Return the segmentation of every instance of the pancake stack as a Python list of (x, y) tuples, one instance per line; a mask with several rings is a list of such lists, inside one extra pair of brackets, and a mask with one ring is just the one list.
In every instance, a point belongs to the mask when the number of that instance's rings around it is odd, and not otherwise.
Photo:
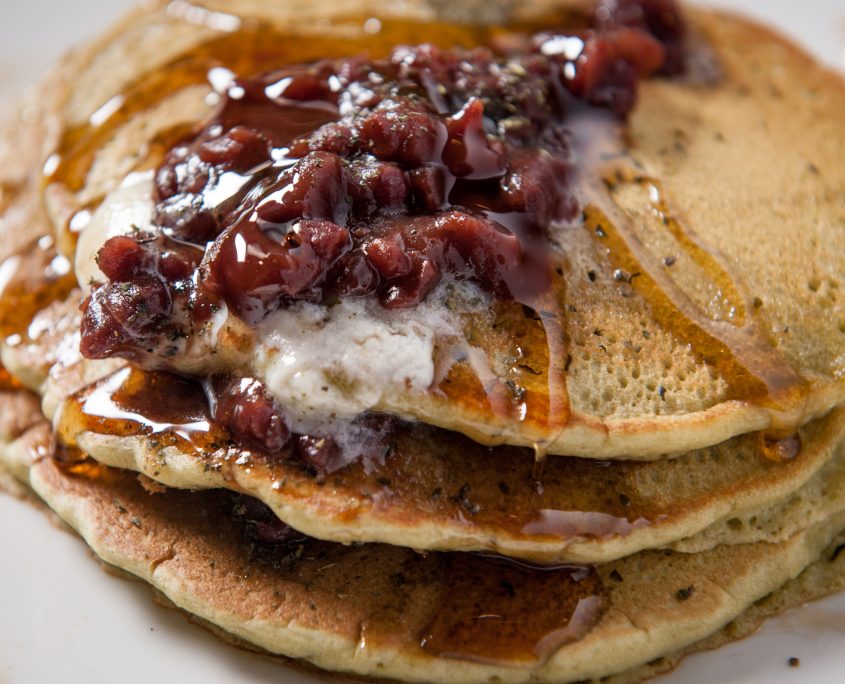
[[(766, 616), (845, 586), (845, 304), (844, 83), (783, 39), (740, 18), (689, 9), (667, 34), (673, 3), (471, 3), (302, 3), (205, 0), (147, 4), (94, 44), (72, 53), (27, 101), (4, 144), (0, 177), (2, 392), (0, 465), (74, 528), (102, 561), (141, 578), (230, 642), (358, 676), (420, 682), (634, 682), (671, 669), (685, 654), (746, 635)], [(142, 286), (113, 276), (126, 265), (103, 245), (142, 249), (196, 219), (187, 204), (165, 214), (164, 172), (171, 167), (178, 186), (191, 171), (189, 156), (239, 104), (261, 73), (301, 74), (294, 65), (359, 56), (380, 60), (398, 45), (433, 44), (443, 49), (514, 45), (520, 32), (545, 36), (570, 28), (578, 36), (626, 7), (651, 14), (654, 4), (663, 23), (642, 25), (663, 43), (663, 72), (640, 81), (636, 107), (628, 113), (567, 100), (565, 175), (576, 211), (547, 225), (552, 280), (531, 297), (505, 297), (470, 278), (445, 278), (414, 306), (389, 307), (402, 283), (386, 295), (294, 300), (261, 312), (228, 300), (163, 342), (144, 328), (156, 301), (145, 289), (109, 336), (95, 337), (125, 301), (104, 296)], [(201, 279), (227, 246), (219, 239), (203, 256)]]

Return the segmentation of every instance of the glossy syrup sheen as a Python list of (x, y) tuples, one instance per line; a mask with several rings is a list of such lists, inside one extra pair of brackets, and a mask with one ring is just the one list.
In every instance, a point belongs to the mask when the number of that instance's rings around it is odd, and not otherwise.
[(215, 561), (208, 579), (217, 587), (228, 581), (216, 571), (236, 575), (240, 591), (248, 591), (259, 602), (268, 601), (276, 618), (321, 631), (346, 630), (349, 624), (355, 626), (358, 649), (390, 647), (406, 653), (520, 667), (538, 666), (562, 645), (582, 639), (600, 621), (611, 599), (595, 568), (571, 566), (540, 568), (499, 558), (471, 554), (419, 553), (407, 548), (374, 544), (348, 546), (306, 538), (279, 545), (261, 545), (250, 541), (243, 523), (234, 517), (231, 496), (220, 491), (192, 492), (171, 490), (151, 496), (142, 489), (134, 475), (86, 462), (61, 466), (70, 487), (79, 486), (88, 500), (104, 501), (107, 524), (127, 527), (122, 534), (157, 539), (171, 529), (182, 539), (195, 539)]
[[(495, 27), (476, 27), (384, 19), (376, 35), (363, 32), (364, 19), (339, 20), (331, 38), (292, 32), (261, 25), (209, 40), (155, 72), (141, 74), (121, 95), (121, 106), (105, 121), (96, 126), (89, 124), (65, 131), (56, 152), (57, 163), (45, 180), (46, 184), (61, 184), (72, 190), (80, 189), (98, 148), (132, 117), (188, 85), (204, 83), (213, 68), (224, 67), (239, 75), (258, 73), (290, 63), (367, 53), (379, 58), (398, 44), (415, 44), (426, 41), (445, 47), (484, 45), (506, 40), (510, 30), (535, 31), (539, 26), (558, 25), (576, 26), (586, 21), (582, 15), (557, 16), (536, 25), (503, 29)], [(465, 348), (447, 349), (437, 363), (446, 371), (438, 392), (441, 396), (483, 416), (524, 422), (525, 428), (541, 435), (561, 428), (568, 421), (569, 405), (562, 368), (566, 359), (561, 306), (563, 283), (559, 267), (556, 284), (543, 302), (534, 302), (527, 317), (521, 305), (501, 304), (495, 325), (498, 339), (512, 348), (513, 365), (501, 379), (501, 369), (491, 370), (489, 357), (499, 349), (484, 349), (486, 358), (476, 356), (477, 363), (469, 365)], [(155, 164), (173, 141), (186, 132), (183, 126), (160, 134), (143, 165)], [(467, 341), (483, 349), (488, 339), (483, 327), (477, 341)]]
[(57, 253), (52, 236), (46, 235), (33, 240), (18, 253), (8, 257), (0, 265), (0, 269), (4, 282), (0, 299), (0, 337), (6, 338), (12, 335), (25, 336), (28, 328), (35, 314), (56, 300), (64, 299), (75, 286), (75, 279), (68, 259)]
[[(809, 385), (775, 347), (741, 282), (728, 268), (729, 259), (714, 246), (705, 244), (694, 232), (686, 227), (679, 211), (672, 207), (662, 180), (651, 178), (628, 157), (624, 131), (607, 122), (583, 116), (573, 126), (573, 142), (581, 160), (583, 224), (612, 270), (628, 274), (631, 289), (645, 300), (658, 324), (686, 343), (701, 361), (717, 371), (728, 383), (728, 399), (745, 400), (769, 409), (772, 417), (771, 433), (779, 438), (791, 435), (803, 421)], [(645, 246), (633, 226), (635, 219), (614, 198), (615, 189), (631, 184), (644, 189), (649, 198), (641, 210), (652, 213), (658, 224), (674, 238), (678, 247), (724, 294), (733, 305), (729, 317), (715, 317), (705, 312), (673, 278), (668, 266)]]
[[(797, 438), (761, 444), (762, 436), (751, 434), (719, 447), (692, 454), (690, 458), (655, 463), (599, 461), (560, 457), (546, 459), (540, 473), (535, 466), (533, 450), (513, 447), (484, 447), (456, 433), (379, 416), (368, 417), (375, 426), (366, 454), (348, 459), (320, 478), (310, 464), (286, 451), (271, 455), (247, 445), (210, 420), (204, 392), (197, 383), (161, 373), (147, 373), (126, 368), (73, 396), (61, 415), (57, 433), (64, 444), (73, 445), (80, 432), (145, 437), (150, 450), (146, 471), (156, 478), (166, 466), (165, 447), (175, 448), (198, 461), (198, 470), (219, 472), (228, 487), (263, 498), (269, 505), (293, 505), (345, 526), (361, 518), (409, 528), (430, 523), (456, 528), (481, 539), (529, 540), (539, 545), (531, 557), (551, 559), (573, 541), (616, 539), (704, 508), (727, 487), (759, 486), (785, 466), (780, 461), (795, 461), (795, 468), (802, 468), (801, 443)], [(740, 452), (747, 460), (741, 470), (734, 462)], [(729, 475), (719, 476), (718, 469), (727, 467)], [(672, 491), (674, 481), (683, 491)]]
[(246, 476), (256, 482), (271, 482), (280, 499), (320, 497), (324, 485), (339, 499), (357, 501), (356, 506), (343, 512), (347, 518), (376, 508), (380, 517), (399, 523), (431, 518), (502, 531), (516, 537), (543, 539), (559, 543), (581, 538), (601, 538), (624, 535), (668, 516), (670, 507), (637, 495), (632, 476), (647, 465), (631, 463), (608, 469), (607, 464), (574, 458), (554, 458), (546, 463), (539, 492), (532, 450), (509, 447), (487, 448), (459, 435), (420, 424), (411, 424), (384, 417), (370, 417), (380, 427), (373, 432), (365, 454), (330, 472), (324, 483), (315, 478), (313, 469), (289, 452), (269, 455), (234, 438), (228, 431), (210, 419), (205, 395), (197, 383), (161, 373), (152, 373), (126, 368), (74, 395), (63, 413), (57, 430), (63, 443), (73, 445), (78, 434), (85, 431), (123, 436), (145, 435), (153, 451), (169, 446), (195, 457), (207, 468), (218, 470), (233, 484)]
[[(568, 425), (571, 412), (566, 383), (566, 370), (570, 361), (564, 331), (566, 318), (564, 277), (566, 262), (564, 243), (557, 271), (559, 279), (544, 298), (529, 303), (500, 303), (495, 306), (493, 325), (469, 318), (464, 340), (438, 347), (438, 383), (431, 389), (449, 405), (460, 407), (480, 421), (517, 422), (526, 434), (535, 436), (540, 451)], [(800, 421), (806, 383), (772, 350), (772, 344), (753, 322), (754, 311), (746, 311), (742, 321), (713, 324), (660, 273), (661, 266), (638, 246), (625, 218), (610, 199), (610, 183), (596, 182), (607, 177), (605, 163), (588, 152), (597, 136), (616, 142), (620, 140), (619, 125), (599, 122), (588, 126), (573, 125), (581, 190), (586, 199), (584, 221), (593, 234), (600, 225), (610, 248), (608, 269), (619, 267), (640, 275), (631, 287), (647, 300), (659, 322), (691, 345), (701, 360), (723, 374), (731, 387), (730, 398), (752, 401), (772, 410), (776, 434), (789, 434)], [(260, 25), (221, 36), (193, 49), (165, 68), (141, 76), (122, 93), (122, 106), (103, 123), (66, 131), (57, 153), (59, 161), (46, 183), (61, 183), (72, 189), (80, 188), (97, 148), (136, 112), (142, 111), (185, 85), (205, 82), (211, 69), (222, 65), (240, 75), (259, 72), (288, 63), (356, 54), (364, 48), (373, 56), (382, 55), (398, 43), (428, 40), (444, 46), (486, 44), (507, 39), (507, 32), (494, 28), (383, 21), (379, 32), (372, 36), (361, 30), (362, 18), (337, 23), (359, 33), (322, 38)], [(735, 283), (721, 261), (712, 257), (713, 250), (683, 239), (683, 226), (673, 218), (667, 222), (694, 260), (721, 282)], [(560, 17), (530, 27), (556, 25)], [(591, 141), (575, 140), (584, 134)]]
[[(289, 29), (253, 21), (247, 22), (236, 31), (222, 34), (203, 43), (154, 71), (142, 73), (120, 93), (120, 106), (104, 121), (96, 125), (88, 123), (64, 130), (55, 151), (55, 162), (44, 178), (45, 183), (59, 183), (75, 191), (81, 189), (96, 152), (114, 133), (134, 115), (151, 107), (184, 88), (207, 83), (211, 69), (222, 67), (242, 77), (263, 73), (291, 64), (352, 56), (364, 53), (373, 58), (385, 57), (396, 45), (414, 45), (426, 42), (443, 47), (470, 47), (490, 44), (497, 40), (505, 40), (512, 31), (528, 31), (544, 22), (507, 28), (399, 20), (387, 18), (380, 20), (376, 33), (367, 30), (369, 17), (340, 17), (318, 32), (312, 27), (299, 26)], [(580, 20), (583, 24), (585, 17), (555, 16), (556, 22)]]

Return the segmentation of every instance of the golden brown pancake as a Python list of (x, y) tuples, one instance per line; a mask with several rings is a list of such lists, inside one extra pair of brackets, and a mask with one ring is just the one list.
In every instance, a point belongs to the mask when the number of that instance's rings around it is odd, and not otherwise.
[[(543, 681), (568, 682), (601, 677), (640, 665), (704, 639), (738, 616), (744, 609), (798, 575), (826, 549), (845, 520), (842, 513), (779, 544), (720, 547), (705, 553), (644, 552), (600, 567), (595, 571), (531, 570), (462, 554), (421, 556), (400, 547), (371, 545), (345, 547), (329, 543), (305, 542), (295, 550), (278, 550), (265, 557), (244, 545), (242, 531), (226, 515), (217, 493), (179, 492), (148, 494), (131, 474), (82, 464), (72, 475), (46, 459), (35, 465), (30, 476), (35, 490), (78, 532), (102, 559), (150, 582), (176, 605), (265, 650), (308, 660), (324, 668), (411, 681)], [(516, 607), (528, 608), (527, 618), (513, 612), (483, 628), (477, 616)], [(551, 602), (559, 607), (554, 612), (536, 609)], [(547, 573), (561, 573), (549, 585)]]
[[(459, 334), (436, 344), (437, 387), (412, 392), (386, 388), (371, 408), (464, 432), (476, 440), (538, 446), (544, 451), (600, 458), (651, 458), (718, 443), (731, 436), (763, 428), (782, 435), (831, 408), (843, 399), (841, 305), (836, 299), (842, 250), (839, 110), (845, 102), (841, 78), (818, 67), (795, 48), (757, 26), (726, 16), (690, 11), (692, 24), (714, 51), (722, 76), (717, 82), (658, 80), (644, 85), (625, 146), (610, 132), (601, 150), (592, 145), (591, 122), (576, 125), (573, 134), (583, 167), (584, 226), (551, 228), (563, 248), (564, 290), (539, 317), (504, 303), (487, 314), (458, 314), (476, 352), (467, 354)], [(128, 172), (154, 164), (168, 136), (202, 120), (208, 111), (206, 74), (209, 64), (228, 64), (243, 73), (292, 60), (291, 45), (298, 60), (358, 51), (364, 44), (374, 52), (411, 35), (417, 40), (431, 32), (430, 25), (383, 20), (383, 38), (363, 37), (358, 20), (320, 24), (322, 40), (314, 39), (312, 19), (376, 11), (365, 4), (341, 10), (326, 3), (258, 9), (253, 3), (223, 2), (199, 25), (166, 4), (143, 10), (88, 52), (81, 52), (66, 65), (65, 82), (76, 84), (72, 92), (55, 85), (51, 107), (37, 115), (62, 134), (47, 141), (59, 155), (51, 158), (43, 196), (60, 242), (67, 243), (66, 227), (73, 216), (85, 216)], [(190, 372), (243, 371), (253, 333), (234, 321), (218, 341), (201, 338), (195, 348), (217, 354), (176, 357), (174, 367)], [(496, 30), (455, 26), (436, 35), (445, 44), (469, 44)], [(237, 38), (238, 16), (258, 12), (267, 26), (247, 40)], [(120, 107), (97, 127), (84, 122), (114, 97), (122, 98)], [(433, 19), (430, 5), (404, 5), (410, 19)], [(755, 77), (765, 63), (769, 79)]]
[[(736, 437), (721, 444), (660, 461), (608, 463), (576, 458), (553, 458), (538, 466), (531, 450), (512, 447), (485, 447), (457, 434), (424, 425), (371, 417), (373, 447), (364, 457), (346, 459), (326, 475), (290, 453), (270, 455), (243, 443), (210, 418), (205, 395), (197, 384), (165, 374), (151, 374), (110, 363), (81, 361), (74, 354), (62, 354), (44, 386), (44, 408), (64, 444), (75, 446), (105, 465), (135, 470), (168, 486), (190, 489), (227, 488), (261, 499), (287, 524), (316, 538), (342, 542), (386, 542), (422, 549), (491, 551), (541, 562), (602, 562), (648, 548), (670, 545), (694, 536), (696, 550), (738, 539), (747, 542), (794, 532), (796, 523), (759, 526), (749, 522), (767, 518), (809, 481), (824, 482), (840, 468), (845, 419), (842, 408), (803, 427), (793, 438), (772, 442), (759, 432)], [(74, 326), (73, 308), (58, 304), (37, 317), (35, 325), (47, 331), (37, 342), (17, 349), (16, 358), (51, 359), (50, 352)], [(799, 525), (816, 518), (806, 510), (788, 517)]]
[[(377, 420), (378, 452), (325, 475), (293, 455), (268, 455), (243, 444), (209, 417), (204, 395), (198, 385), (163, 374), (148, 374), (126, 367), (79, 391), (63, 404), (53, 420), (61, 439), (106, 465), (138, 471), (168, 486), (186, 489), (228, 488), (258, 498), (295, 529), (318, 538), (341, 542), (384, 542), (420, 549), (490, 551), (541, 562), (600, 562), (675, 542), (732, 520), (724, 535), (713, 531), (709, 538), (729, 542), (740, 521), (763, 516), (759, 509), (778, 504), (811, 481), (824, 483), (845, 467), (845, 410), (841, 409), (802, 428), (794, 439), (772, 444), (757, 432), (673, 458), (652, 462), (604, 462), (575, 458), (551, 458), (539, 469), (530, 450), (513, 447), (483, 447), (460, 435), (420, 424)], [(811, 520), (809, 511), (796, 519)]]
[[(734, 620), (709, 637), (620, 674), (602, 678), (603, 682), (614, 684), (632, 684), (673, 669), (684, 656), (702, 650), (716, 648), (727, 642), (742, 638), (753, 632), (766, 617), (828, 594), (841, 588), (845, 580), (845, 575), (842, 571), (842, 564), (845, 560), (845, 554), (840, 553), (843, 538), (841, 534), (821, 554), (818, 560), (809, 565), (800, 575), (763, 599), (757, 601)], [(265, 651), (210, 622), (191, 615), (193, 620), (211, 629), (217, 636), (238, 646)], [(166, 596), (159, 594), (157, 600), (168, 607), (177, 607)], [(22, 492), (29, 489), (18, 485), (17, 489)], [(0, 465), (0, 476), (5, 472)], [(290, 663), (282, 662), (280, 667)]]
[[(433, 553), (422, 557), (407, 549), (381, 545), (345, 546), (314, 540), (276, 548), (253, 544), (232, 514), (237, 508), (223, 491), (181, 492), (141, 483), (131, 472), (109, 469), (81, 459), (61, 466), (51, 459), (51, 437), (28, 393), (7, 393), (0, 463), (34, 486), (60, 516), (78, 530), (104, 561), (150, 581), (171, 601), (212, 624), (229, 638), (251, 642), (263, 650), (307, 659), (323, 667), (383, 676), (430, 680), (434, 671), (447, 681), (485, 681), (492, 673), (506, 681), (523, 681), (537, 666), (549, 681), (563, 682), (633, 668), (613, 681), (632, 682), (672, 667), (686, 653), (740, 636), (770, 610), (784, 608), (784, 598), (776, 596), (740, 618), (739, 623), (707, 636), (752, 601), (798, 572), (845, 520), (845, 464), (840, 457), (791, 497), (811, 508), (807, 516), (790, 501), (770, 509), (776, 523), (761, 536), (744, 537), (734, 525), (726, 525), (737, 537), (713, 549), (706, 536), (720, 536), (718, 525), (686, 543), (708, 549), (694, 554), (665, 551), (645, 551), (598, 567), (596, 571), (578, 570), (575, 584), (570, 569), (535, 569), (509, 561), (462, 554)], [(818, 595), (833, 590), (843, 575), (830, 575), (829, 560), (840, 557), (829, 548), (823, 557), (794, 586)], [(529, 610), (530, 619), (508, 612), (519, 626), (516, 634), (497, 625), (479, 635), (475, 612), (492, 615), (504, 610)], [(355, 658), (346, 658), (351, 629), (357, 637)], [(602, 612), (571, 612), (600, 600)], [(412, 631), (421, 630), (428, 647), (418, 648)], [(436, 651), (445, 645), (463, 644), (467, 651)], [(501, 588), (518, 587), (517, 600)], [(457, 606), (457, 615), (436, 607)], [(768, 523), (754, 520), (761, 533)], [(556, 636), (544, 642), (547, 630)]]
[[(79, 363), (78, 302), (100, 273), (90, 260), (104, 234), (132, 227), (119, 212), (150, 201), (140, 177), (212, 113), (208, 69), (226, 66), (242, 76), (302, 60), (384, 51), (400, 41), (466, 45), (507, 37), (498, 25), (555, 21), (582, 4), (562, 1), (521, 7), (417, 1), (383, 8), (368, 0), (347, 4), (207, 0), (197, 5), (151, 2), (93, 45), (72, 55), (22, 113), (17, 134), (0, 156), (0, 311), (3, 362), (11, 370), (0, 393), (0, 463), (74, 527), (103, 561), (146, 580), (175, 604), (235, 640), (332, 670), (407, 681), (500, 682), (634, 681), (672, 666), (685, 653), (745, 633), (765, 614), (842, 586), (840, 534), (845, 524), (845, 312), (837, 295), (844, 269), (842, 81), (780, 38), (752, 24), (720, 14), (690, 11), (696, 65), (685, 79), (657, 79), (643, 84), (639, 106), (625, 131), (597, 116), (572, 119), (571, 142), (577, 156), (582, 221), (549, 227), (561, 276), (537, 302), (489, 301), (459, 287), (402, 317), (379, 312), (374, 323), (434, 329), (431, 384), (386, 381), (373, 387), (330, 355), (314, 357), (313, 366), (338, 396), (374, 413), (374, 429), (391, 431), (384, 453), (329, 472), (261, 454), (212, 424), (204, 399), (190, 381), (131, 369), (118, 360)], [(262, 376), (257, 332), (232, 316), (189, 337), (169, 365), (186, 376), (220, 373)], [(263, 500), (281, 520), (314, 537), (268, 545), (256, 540), (249, 510)], [(607, 561), (597, 567), (547, 566), (455, 551), (492, 551), (543, 563)], [(375, 15), (382, 20), (374, 35), (362, 20)]]

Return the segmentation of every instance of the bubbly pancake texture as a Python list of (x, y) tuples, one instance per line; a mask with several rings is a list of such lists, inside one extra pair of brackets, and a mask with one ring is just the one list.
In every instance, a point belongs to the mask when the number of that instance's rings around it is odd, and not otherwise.
[[(433, 333), (430, 382), (388, 383), (364, 394), (369, 408), (463, 432), (478, 441), (540, 447), (543, 451), (592, 457), (651, 459), (717, 443), (735, 435), (763, 428), (780, 437), (836, 405), (843, 396), (841, 306), (835, 295), (842, 266), (838, 151), (837, 112), (845, 100), (841, 80), (762, 28), (725, 16), (690, 11), (693, 29), (711, 48), (720, 78), (703, 79), (695, 68), (688, 79), (646, 81), (626, 139), (596, 118), (572, 122), (584, 222), (549, 227), (561, 250), (561, 283), (550, 300), (533, 311), (499, 302), (480, 312), (456, 312), (445, 336), (424, 320), (414, 324)], [(90, 212), (131, 173), (153, 167), (167, 148), (212, 112), (208, 68), (223, 66), (243, 75), (296, 60), (352, 54), (365, 44), (375, 53), (402, 40), (435, 35), (441, 43), (470, 45), (497, 37), (500, 30), (456, 25), (435, 32), (430, 5), (411, 7), (402, 21), (383, 17), (381, 34), (365, 34), (353, 11), (323, 6), (258, 8), (234, 2), (214, 7), (210, 20), (197, 26), (170, 4), (139, 12), (129, 24), (74, 61), (77, 88), (58, 97), (62, 106), (49, 114), (59, 135), (45, 180), (45, 197), (59, 242), (71, 252), (68, 227), (103, 226)], [(262, 374), (257, 332), (231, 316), (199, 332), (170, 363), (188, 373)], [(326, 357), (323, 376), (331, 387), (348, 389), (348, 372)], [(254, 11), (264, 23), (246, 38), (240, 16)], [(778, 65), (769, 82), (754, 76), (764, 62)], [(317, 40), (310, 19), (318, 14), (324, 20)], [(544, 14), (541, 8), (531, 18), (523, 8), (519, 20), (529, 24)], [(135, 69), (108, 69), (116, 56)], [(768, 124), (764, 146), (758, 121), (763, 111)], [(767, 209), (780, 206), (776, 227)], [(731, 174), (711, 172), (724, 162)]]

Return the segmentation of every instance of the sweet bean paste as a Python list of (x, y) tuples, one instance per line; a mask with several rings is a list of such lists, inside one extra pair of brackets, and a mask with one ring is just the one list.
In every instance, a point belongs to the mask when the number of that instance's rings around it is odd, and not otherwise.
[[(635, 104), (638, 79), (655, 73), (676, 74), (684, 69), (686, 27), (674, 0), (601, 0), (590, 18), (591, 28), (576, 31), (558, 30), (510, 39), (506, 47), (444, 50), (428, 45), (395, 48), (384, 61), (363, 56), (287, 67), (271, 73), (233, 80), (213, 118), (195, 135), (172, 149), (156, 172), (154, 187), (154, 229), (108, 239), (96, 257), (107, 282), (95, 284), (83, 307), (81, 350), (89, 358), (124, 357), (148, 367), (165, 368), (182, 340), (223, 306), (248, 324), (257, 324), (269, 313), (299, 300), (330, 304), (344, 297), (375, 297), (387, 309), (415, 307), (446, 277), (471, 280), (497, 297), (532, 303), (549, 287), (556, 258), (547, 227), (581, 215), (572, 184), (574, 160), (567, 135), (567, 117), (576, 107), (609, 110), (623, 120)], [(218, 392), (216, 417), (237, 433), (259, 441), (265, 449), (279, 450), (290, 438), (281, 413), (257, 381), (237, 379)]]

